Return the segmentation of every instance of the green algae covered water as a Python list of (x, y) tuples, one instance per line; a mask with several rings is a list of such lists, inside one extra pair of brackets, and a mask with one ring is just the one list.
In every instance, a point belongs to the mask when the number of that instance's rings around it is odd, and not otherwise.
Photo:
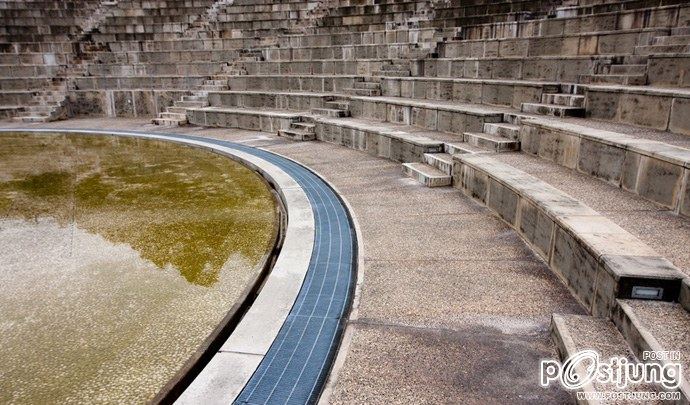
[(264, 179), (245, 166), (211, 152), (165, 142), (110, 136), (14, 133), (0, 136), (0, 403), (139, 403), (151, 400), (195, 352), (257, 276), (276, 236), (278, 217), (275, 199)]

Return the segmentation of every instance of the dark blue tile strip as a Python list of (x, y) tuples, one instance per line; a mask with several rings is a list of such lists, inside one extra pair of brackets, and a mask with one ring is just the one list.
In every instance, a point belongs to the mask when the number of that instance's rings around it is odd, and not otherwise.
[[(304, 190), (311, 203), (315, 220), (315, 244), (309, 267), (302, 287), (287, 319), (270, 349), (258, 368), (236, 400), (235, 404), (304, 404), (317, 402), (341, 339), (344, 317), (349, 309), (356, 270), (356, 240), (350, 216), (343, 202), (327, 184), (308, 169), (290, 160), (266, 151), (231, 142), (209, 138), (172, 134), (125, 131), (130, 133), (162, 135), (184, 139), (199, 140), (242, 151), (261, 158), (279, 167), (293, 178)], [(104, 132), (96, 129), (77, 129), (83, 131)], [(55, 132), (70, 131), (55, 128)], [(115, 134), (121, 131), (106, 131)]]

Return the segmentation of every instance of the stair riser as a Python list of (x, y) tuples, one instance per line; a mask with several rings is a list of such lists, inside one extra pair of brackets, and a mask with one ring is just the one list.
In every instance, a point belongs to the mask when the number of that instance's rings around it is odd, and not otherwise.
[(610, 74), (617, 75), (642, 75), (646, 74), (646, 65), (614, 65), (610, 67)]
[(296, 130), (314, 134), (315, 132), (315, 126), (316, 125), (308, 123), (299, 122), (295, 123), (291, 123), (290, 128)]
[(381, 87), (379, 83), (367, 82), (355, 82), (354, 85), (355, 88), (358, 89), (380, 90)]
[(381, 91), (379, 90), (367, 89), (358, 89), (354, 88), (352, 89), (346, 89), (347, 93), (352, 95), (370, 97), (376, 97), (381, 96)]
[(690, 41), (690, 36), (686, 35), (675, 35), (673, 36), (657, 37), (653, 39), (652, 45), (687, 45)]
[(342, 110), (326, 109), (313, 109), (311, 110), (312, 114), (321, 115), (333, 118), (338, 118), (345, 117), (349, 116), (349, 111)]
[(542, 94), (542, 103), (547, 104), (552, 104), (565, 106), (576, 107), (583, 107), (585, 98), (584, 96), (565, 94)]
[(433, 167), (450, 176), (452, 176), (452, 170), (453, 166), (452, 161), (447, 162), (436, 157), (434, 157), (434, 154), (424, 154), (424, 162), (429, 165)]

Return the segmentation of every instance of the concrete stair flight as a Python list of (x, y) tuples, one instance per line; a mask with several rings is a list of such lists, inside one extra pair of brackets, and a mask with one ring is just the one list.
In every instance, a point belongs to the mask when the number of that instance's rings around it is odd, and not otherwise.
[(503, 152), (516, 151), (520, 149), (519, 134), (519, 126), (514, 124), (506, 123), (484, 123), (482, 133), (474, 132), (466, 132), (462, 134), (465, 142), (471, 145), (486, 149), (495, 152)]
[(182, 96), (180, 100), (174, 102), (173, 106), (167, 107), (165, 112), (159, 113), (158, 117), (152, 120), (153, 124), (164, 126), (181, 126), (188, 123), (186, 112), (187, 108), (194, 108), (205, 107), (209, 105), (207, 94), (208, 91), (217, 91), (228, 90), (227, 80), (220, 80), (216, 78), (212, 78), (207, 80), (201, 85), (199, 90), (195, 91), (192, 96)]
[(312, 141), (316, 139), (315, 128), (315, 124), (313, 118), (308, 116), (300, 117), (300, 121), (294, 122), (291, 123), (289, 129), (283, 130), (279, 130), (278, 133), (279, 136), (288, 138), (295, 141)]
[(323, 108), (313, 108), (310, 110), (312, 114), (317, 115), (322, 115), (331, 118), (341, 118), (350, 116), (349, 105), (348, 101), (338, 100), (326, 101)]
[(366, 76), (368, 77), (359, 78), (355, 81), (353, 85), (354, 87), (345, 89), (345, 92), (352, 95), (361, 96), (371, 96), (369, 97), (381, 96), (382, 93), (381, 88), (380, 81), (372, 77)]

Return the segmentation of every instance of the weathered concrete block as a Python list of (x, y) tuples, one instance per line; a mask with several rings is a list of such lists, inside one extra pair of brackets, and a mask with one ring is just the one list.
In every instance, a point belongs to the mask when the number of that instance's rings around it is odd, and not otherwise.
[[(677, 97), (672, 100), (670, 121), (668, 129), (672, 132), (683, 134), (690, 135), (690, 99)], [(690, 79), (690, 73), (686, 76)]]
[(643, 156), (640, 161), (640, 174), (637, 184), (637, 193), (648, 199), (668, 207), (673, 208), (679, 196), (684, 175), (684, 171), (682, 167), (659, 160)]
[(617, 93), (611, 93), (603, 91), (594, 91), (590, 89), (586, 93), (587, 114), (593, 118), (596, 118), (606, 120), (616, 120), (618, 116), (619, 102), (620, 95)]
[(597, 259), (590, 254), (575, 238), (562, 228), (557, 227), (555, 231), (554, 240), (554, 247), (550, 262), (550, 266), (565, 280), (567, 285), (572, 289), (575, 295), (579, 298), (586, 308), (591, 309), (594, 298), (595, 286), (598, 267)]
[(519, 211), (517, 228), (520, 233), (536, 250), (547, 262), (551, 251), (554, 229), (555, 225), (552, 219), (536, 206), (526, 199), (521, 198), (518, 207)]
[(586, 139), (582, 139), (580, 142), (579, 158), (577, 161), (577, 169), (582, 172), (605, 180), (617, 185), (621, 182), (621, 173), (626, 154), (624, 149), (617, 147)]
[(667, 97), (656, 97), (638, 94), (621, 94), (619, 109), (620, 109), (619, 118), (621, 121), (662, 130), (667, 128), (671, 107), (671, 99)]
[(515, 226), (517, 215), (517, 209), (519, 198), (517, 194), (504, 185), (494, 179), (490, 179), (487, 205), (493, 210), (502, 218), (512, 226)]

